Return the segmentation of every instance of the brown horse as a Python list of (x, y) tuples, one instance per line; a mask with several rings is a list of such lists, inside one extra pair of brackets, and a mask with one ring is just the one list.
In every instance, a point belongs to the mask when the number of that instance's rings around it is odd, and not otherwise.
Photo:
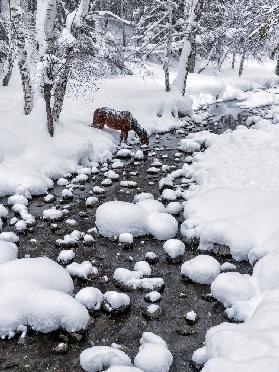
[(139, 124), (129, 111), (118, 111), (105, 107), (96, 109), (94, 113), (92, 126), (96, 128), (103, 129), (105, 125), (110, 128), (121, 131), (120, 141), (124, 140), (127, 141), (129, 131), (132, 130), (137, 134), (142, 144), (148, 145), (149, 141), (148, 136), (146, 132)]

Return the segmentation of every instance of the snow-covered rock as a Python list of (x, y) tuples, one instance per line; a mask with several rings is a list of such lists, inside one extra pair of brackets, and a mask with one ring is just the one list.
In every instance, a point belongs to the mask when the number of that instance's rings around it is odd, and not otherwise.
[(141, 369), (145, 372), (168, 372), (173, 362), (173, 357), (168, 348), (164, 340), (160, 337), (150, 332), (144, 332), (140, 341), (141, 345), (138, 353), (135, 358), (134, 363), (135, 366)]
[(89, 372), (98, 372), (103, 371), (109, 367), (120, 365), (123, 366), (131, 366), (131, 359), (121, 350), (107, 346), (94, 346), (83, 351), (80, 355), (80, 364), (84, 371)]
[(75, 256), (75, 252), (71, 249), (67, 250), (61, 250), (57, 258), (57, 261), (64, 263), (67, 263), (73, 260)]
[(91, 310), (100, 310), (103, 299), (103, 295), (101, 291), (97, 288), (91, 287), (86, 287), (82, 289), (75, 295), (76, 299), (88, 309)]
[(130, 305), (130, 298), (127, 294), (114, 291), (109, 291), (104, 294), (102, 308), (106, 311), (110, 313), (114, 313), (127, 311), (129, 309)]
[(177, 239), (169, 239), (164, 243), (163, 248), (167, 255), (172, 259), (176, 259), (183, 256), (185, 252), (185, 245), (181, 240)]
[(194, 282), (202, 284), (211, 284), (216, 277), (220, 274), (220, 265), (218, 261), (212, 257), (207, 255), (199, 255), (190, 260), (182, 264), (181, 271), (181, 275), (186, 278), (188, 278)]
[(74, 262), (68, 265), (67, 265), (66, 269), (72, 276), (81, 278), (85, 279), (89, 278), (87, 277), (92, 274), (96, 275), (99, 273), (98, 272), (97, 268), (93, 266), (91, 262), (87, 261), (85, 261), (81, 263)]
[(63, 213), (62, 211), (55, 208), (51, 208), (43, 211), (43, 218), (46, 220), (54, 221), (55, 220), (61, 220), (63, 217)]
[(154, 213), (149, 216), (147, 223), (148, 227), (148, 230), (156, 239), (161, 240), (165, 240), (173, 238), (176, 234), (178, 229), (178, 224), (175, 218), (172, 216), (168, 214), (164, 213)]
[(123, 233), (130, 233), (134, 236), (138, 236), (147, 234), (148, 230), (146, 224), (146, 214), (144, 209), (136, 205), (130, 203), (119, 201), (112, 201), (103, 204), (99, 206), (96, 212), (96, 225), (100, 232), (103, 236), (108, 237), (118, 236)]
[(151, 274), (151, 268), (148, 262), (146, 261), (137, 261), (134, 266), (134, 270), (137, 271), (141, 272), (143, 275), (144, 276), (150, 276)]
[(119, 242), (123, 244), (132, 244), (133, 242), (133, 235), (130, 233), (123, 233), (119, 235)]

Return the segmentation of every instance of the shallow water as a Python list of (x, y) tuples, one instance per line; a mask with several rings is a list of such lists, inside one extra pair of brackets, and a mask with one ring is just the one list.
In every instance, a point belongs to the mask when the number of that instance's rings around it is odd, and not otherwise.
[[(191, 363), (191, 357), (194, 350), (203, 345), (205, 333), (211, 327), (225, 321), (222, 305), (202, 298), (210, 291), (209, 286), (185, 283), (181, 280), (180, 271), (181, 264), (172, 264), (168, 262), (162, 248), (163, 243), (148, 236), (135, 239), (132, 249), (127, 250), (115, 242), (97, 235), (94, 246), (87, 247), (81, 243), (74, 249), (76, 253), (75, 261), (93, 260), (99, 271), (98, 277), (86, 280), (75, 279), (75, 292), (86, 286), (97, 286), (102, 292), (117, 289), (111, 279), (116, 268), (121, 267), (132, 269), (135, 262), (144, 259), (146, 251), (154, 251), (159, 257), (159, 262), (152, 266), (152, 276), (162, 277), (166, 284), (160, 303), (162, 314), (158, 320), (146, 320), (142, 314), (142, 309), (148, 306), (144, 299), (145, 293), (139, 290), (127, 292), (131, 298), (131, 311), (123, 316), (108, 316), (101, 312), (97, 313), (91, 317), (91, 321), (86, 332), (80, 335), (71, 335), (59, 331), (44, 335), (29, 331), (27, 336), (22, 340), (14, 339), (0, 341), (0, 371), (81, 371), (79, 364), (79, 352), (92, 345), (109, 345), (116, 343), (124, 345), (130, 357), (134, 357), (138, 351), (140, 338), (144, 331), (151, 331), (163, 337), (174, 357), (172, 372), (191, 371), (195, 370)], [(96, 207), (106, 201), (117, 199), (131, 202), (135, 194), (141, 192), (152, 192), (156, 198), (160, 197), (157, 181), (166, 175), (161, 171), (155, 175), (148, 175), (147, 170), (156, 157), (164, 164), (172, 165), (179, 168), (183, 165), (184, 155), (174, 161), (180, 139), (185, 137), (188, 128), (184, 128), (185, 134), (176, 131), (158, 136), (152, 136), (149, 153), (155, 152), (153, 156), (149, 157), (135, 166), (132, 160), (126, 160), (123, 170), (115, 170), (118, 174), (126, 173), (121, 179), (137, 181), (138, 187), (134, 189), (121, 188), (118, 182), (114, 182), (112, 186), (106, 187), (106, 191), (94, 208), (86, 208), (85, 200), (93, 186), (99, 185), (104, 177), (102, 173), (79, 188), (75, 189), (73, 201), (69, 202), (69, 213), (66, 218), (76, 219), (77, 223), (75, 227), (67, 225), (64, 221), (58, 222), (58, 230), (52, 231), (49, 223), (41, 219), (43, 210), (53, 205), (64, 207), (66, 203), (60, 203), (62, 187), (57, 186), (50, 192), (57, 197), (55, 203), (45, 204), (42, 197), (36, 197), (29, 203), (29, 212), (36, 216), (37, 224), (20, 239), (20, 257), (27, 255), (34, 257), (45, 255), (55, 260), (60, 250), (55, 244), (56, 240), (75, 229), (85, 232), (94, 225)], [(212, 112), (208, 121), (211, 127), (214, 122), (213, 130), (219, 132), (231, 127), (217, 112)], [(193, 309), (199, 315), (199, 321), (193, 326), (188, 326), (182, 315)], [(186, 243), (185, 261), (198, 254), (196, 245)], [(61, 342), (65, 342), (69, 349), (63, 354), (52, 351)], [(250, 272), (250, 266), (245, 263), (236, 263), (238, 272)], [(233, 260), (227, 257), (217, 257), (220, 263)], [(188, 129), (193, 131), (202, 129), (197, 124)], [(138, 176), (129, 175), (131, 171), (138, 171)], [(190, 335), (180, 335), (190, 328)], [(183, 216), (179, 215), (178, 221), (183, 223)], [(32, 244), (29, 239), (37, 239)], [(108, 282), (104, 279), (105, 275), (109, 278)], [(236, 126), (236, 119), (231, 125)], [(168, 154), (168, 158), (161, 157)], [(11, 231), (11, 227), (4, 228)]]

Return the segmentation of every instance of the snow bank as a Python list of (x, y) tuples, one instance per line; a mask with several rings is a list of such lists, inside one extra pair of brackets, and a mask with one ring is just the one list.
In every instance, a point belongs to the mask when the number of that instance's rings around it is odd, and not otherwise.
[(86, 326), (89, 319), (89, 315), (85, 307), (69, 295), (73, 292), (73, 282), (66, 270), (53, 261), (47, 258), (25, 258), (23, 259), (15, 259), (0, 265), (0, 338), (13, 337), (16, 332), (26, 332), (27, 325), (38, 331), (46, 333), (59, 329), (61, 327), (70, 332), (78, 331)]
[(229, 246), (233, 257), (238, 260), (245, 259), (249, 256), (252, 261), (266, 254), (268, 249), (274, 246), (275, 233), (278, 229), (277, 222), (279, 218), (279, 145), (277, 140), (279, 133), (279, 126), (264, 121), (249, 129), (240, 126), (233, 132), (228, 131), (219, 136), (206, 135), (204, 132), (191, 136), (205, 140), (206, 136), (209, 148), (203, 153), (199, 153), (199, 160), (193, 163), (189, 168), (191, 174), (198, 184), (189, 191), (184, 213), (186, 220), (183, 226), (183, 234), (190, 238), (196, 236), (201, 238), (200, 247), (203, 251), (213, 249), (213, 242)]
[(28, 191), (32, 194), (44, 194), (53, 184), (53, 180), (60, 177), (69, 172), (74, 172), (81, 163), (87, 164), (91, 161), (100, 161), (110, 157), (113, 150), (115, 141), (112, 136), (105, 132), (97, 130), (88, 126), (91, 122), (85, 119), (79, 109), (77, 101), (70, 102), (66, 99), (64, 108), (65, 112), (74, 110), (76, 115), (62, 116), (60, 123), (56, 125), (54, 138), (50, 137), (47, 131), (44, 103), (38, 100), (35, 108), (29, 116), (25, 116), (22, 111), (23, 101), (21, 84), (16, 75), (12, 80), (9, 87), (0, 87), (0, 110), (1, 122), (0, 151), (0, 196), (16, 193), (24, 193)]
[[(202, 74), (194, 73), (189, 75), (187, 83), (187, 92), (190, 97), (181, 98), (177, 96), (175, 92), (168, 93), (164, 92), (164, 74), (162, 69), (159, 65), (151, 64), (145, 67), (151, 72), (151, 76), (143, 76), (137, 71), (132, 76), (123, 76), (105, 80), (96, 94), (96, 98), (94, 102), (94, 109), (104, 106), (108, 106), (108, 101), (111, 108), (119, 110), (129, 110), (136, 117), (139, 122), (149, 133), (166, 131), (183, 125), (183, 121), (177, 120), (176, 114), (178, 109), (185, 113), (190, 113), (192, 100), (194, 109), (219, 101), (239, 98), (243, 99), (243, 92), (253, 89), (257, 89), (273, 85), (278, 79), (274, 73), (275, 67), (274, 61), (258, 62), (251, 60), (245, 69), (243, 75), (239, 78), (237, 71), (232, 69), (225, 65), (223, 71), (217, 73), (215, 68), (208, 67)], [(176, 77), (175, 71), (171, 71), (171, 81)]]
[(189, 136), (200, 143), (205, 142), (208, 149), (203, 153), (198, 155), (188, 171), (197, 183), (197, 186), (191, 186), (187, 193), (187, 200), (184, 204), (185, 221), (182, 227), (182, 232), (187, 238), (200, 237), (200, 249), (211, 251), (216, 243), (227, 246), (236, 260), (248, 259), (255, 264), (252, 275), (245, 275), (235, 272), (222, 273), (211, 283), (211, 294), (226, 307), (226, 316), (244, 322), (240, 324), (224, 323), (210, 329), (206, 335), (205, 346), (194, 353), (193, 360), (199, 364), (204, 364), (202, 372), (214, 372), (218, 370), (226, 372), (239, 371), (259, 372), (264, 370), (275, 371), (279, 368), (278, 350), (279, 340), (279, 324), (278, 320), (279, 298), (278, 273), (279, 255), (278, 205), (279, 189), (279, 145), (277, 140), (279, 133), (278, 119), (275, 106), (267, 115), (270, 120), (257, 118), (257, 123), (250, 129), (239, 126), (234, 132), (228, 131), (221, 135), (213, 135), (206, 132)]

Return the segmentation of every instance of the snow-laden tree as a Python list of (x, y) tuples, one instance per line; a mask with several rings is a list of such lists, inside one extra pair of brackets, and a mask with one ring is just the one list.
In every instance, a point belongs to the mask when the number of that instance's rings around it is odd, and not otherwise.
[(135, 53), (139, 59), (144, 60), (152, 58), (160, 62), (163, 68), (165, 76), (165, 87), (166, 91), (170, 91), (170, 85), (169, 72), (171, 59), (175, 52), (174, 44), (179, 40), (179, 29), (181, 20), (178, 16), (179, 11), (180, 1), (166, 0), (152, 0), (138, 10), (138, 20), (134, 40), (136, 44), (135, 49)]
[(50, 136), (54, 137), (54, 125), (59, 119), (62, 109), (71, 67), (76, 50), (77, 39), (85, 17), (88, 12), (90, 0), (80, 0), (79, 6), (72, 12), (67, 15), (65, 26), (60, 35), (55, 28), (57, 17), (57, 0), (37, 0), (36, 33), (36, 37), (38, 45), (38, 55), (39, 59), (38, 68), (38, 74), (40, 82), (40, 90), (45, 100), (47, 117), (47, 125)]
[(12, 72), (15, 59), (17, 58), (20, 72), (24, 96), (24, 112), (27, 116), (32, 111), (33, 105), (33, 91), (28, 56), (26, 41), (26, 35), (23, 18), (24, 12), (22, 7), (21, 0), (9, 0), (10, 25), (9, 46), (9, 50), (5, 67), (4, 68), (4, 72), (3, 85), (6, 86), (8, 85)]
[(177, 90), (181, 95), (185, 95), (187, 79), (189, 72), (194, 69), (192, 65), (191, 67), (192, 60), (195, 53), (196, 36), (198, 27), (198, 23), (202, 14), (204, 0), (185, 0), (184, 5), (184, 18), (183, 35), (184, 33), (183, 45), (179, 61), (177, 75), (173, 83), (173, 88)]

